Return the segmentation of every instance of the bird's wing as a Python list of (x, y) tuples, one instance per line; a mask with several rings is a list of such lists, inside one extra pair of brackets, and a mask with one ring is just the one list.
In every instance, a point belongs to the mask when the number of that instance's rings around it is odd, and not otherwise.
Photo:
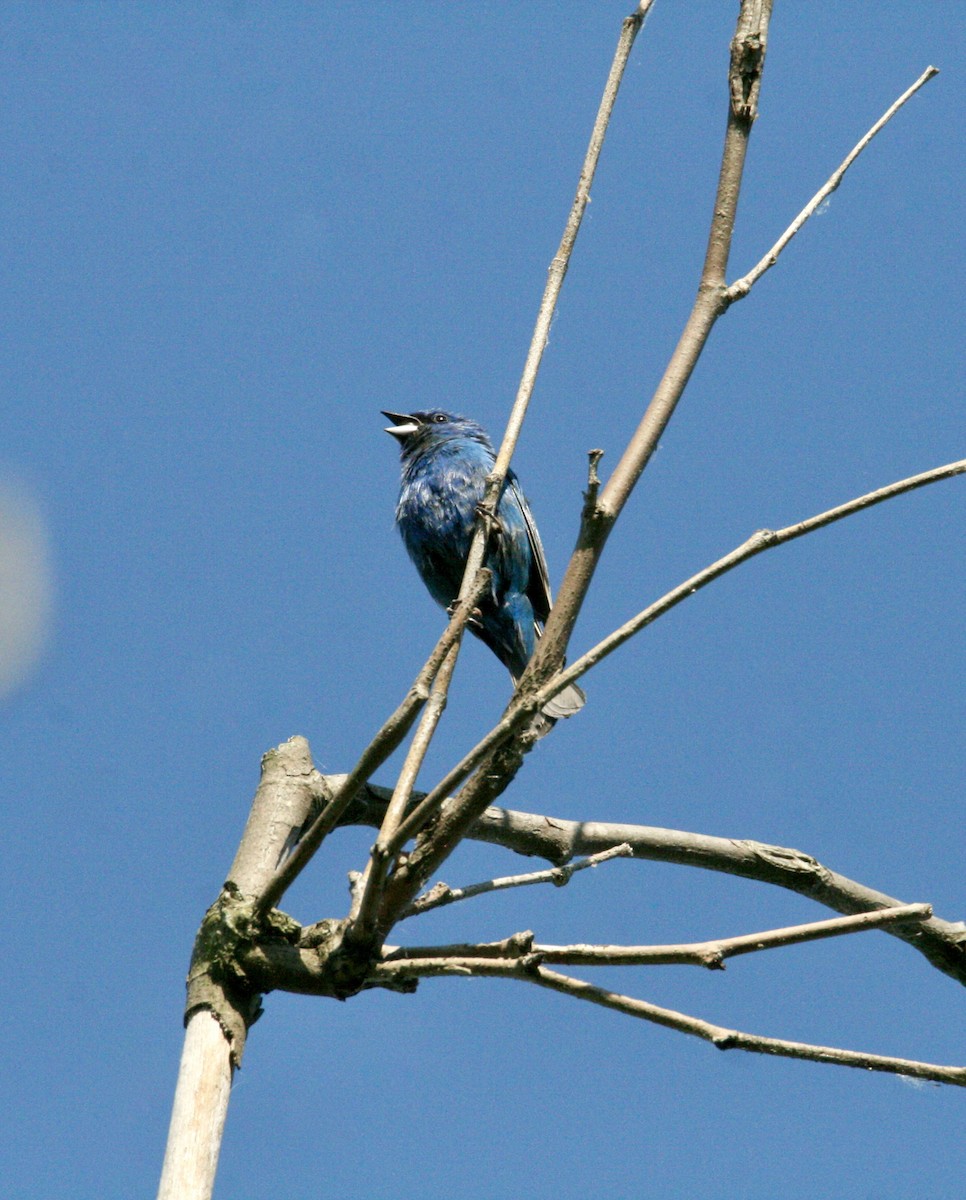
[(507, 490), (511, 492), (518, 505), (523, 516), (531, 551), (531, 566), (527, 594), (533, 607), (535, 616), (542, 625), (546, 620), (552, 604), (552, 598), (546, 557), (539, 534), (528, 503), (512, 470), (507, 477)]

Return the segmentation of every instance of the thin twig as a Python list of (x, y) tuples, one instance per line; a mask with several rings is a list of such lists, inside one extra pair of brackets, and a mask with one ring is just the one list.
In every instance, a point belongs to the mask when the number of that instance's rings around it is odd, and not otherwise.
[(518, 959), (490, 958), (412, 960), (377, 964), (373, 969), (373, 982), (387, 982), (402, 978), (454, 976), (507, 978), (531, 983), (705, 1040), (722, 1050), (733, 1049), (895, 1074), (966, 1087), (966, 1067), (943, 1065), (767, 1037), (720, 1026), (689, 1015), (593, 985), (585, 981), (533, 964), (533, 955)]
[(438, 883), (426, 894), (417, 898), (401, 915), (400, 919), (422, 914), (434, 909), (495, 891), (546, 883), (550, 883), (558, 887), (566, 885), (575, 873), (619, 857), (627, 857), (633, 853), (629, 844), (624, 843), (610, 849), (561, 866), (534, 872), (502, 877), (460, 888), (452, 888), (444, 883)]
[(827, 198), (838, 188), (847, 170), (871, 141), (913, 95), (938, 73), (938, 68), (930, 65), (914, 84), (910, 87), (894, 102), (856, 145), (824, 185), (802, 210), (764, 257), (745, 275), (730, 285), (726, 292), (729, 302), (743, 298), (762, 275), (775, 265), (782, 251)]
[(487, 532), (487, 518), (494, 519), (500, 494), (522, 427), (547, 343), (556, 307), (590, 195), (591, 188), (610, 119), (631, 50), (654, 0), (641, 0), (635, 12), (623, 20), (618, 43), (591, 134), (575, 195), (558, 249), (551, 262), (517, 393), (481, 506), (481, 515), (468, 556), (460, 596), (483, 562)]
[(744, 954), (860, 932), (899, 922), (921, 923), (933, 915), (929, 904), (912, 904), (756, 933), (689, 944), (656, 946), (631, 946), (585, 945), (555, 946), (536, 943), (528, 948), (545, 962), (563, 965), (587, 965), (606, 966), (683, 964), (722, 968), (725, 959)]
[(361, 942), (371, 939), (375, 932), (375, 920), (380, 896), (390, 860), (386, 847), (398, 829), (411, 798), (418, 775), (447, 702), (449, 685), (457, 662), (459, 644), (455, 643), (451, 648), (434, 680), (429, 698), (399, 774), (381, 829), (358, 887), (354, 891), (346, 937)]
[(537, 691), (532, 700), (538, 706), (544, 704), (560, 690), (580, 677), (645, 627), (713, 581), (762, 552), (794, 540), (863, 510), (911, 491), (966, 472), (966, 458), (930, 470), (887, 485), (802, 521), (776, 531), (759, 530), (734, 550), (685, 581), (649, 606), (582, 655)]
[(518, 959), (532, 952), (534, 935), (531, 931), (522, 931), (500, 941), (488, 943), (463, 943), (447, 945), (395, 947), (385, 946), (380, 961), (384, 963), (408, 963), (414, 960), (437, 959), (491, 959), (495, 958)]

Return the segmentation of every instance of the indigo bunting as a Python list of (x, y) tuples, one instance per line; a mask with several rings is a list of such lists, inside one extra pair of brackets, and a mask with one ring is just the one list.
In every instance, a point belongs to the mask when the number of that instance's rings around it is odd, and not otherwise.
[[(480, 505), (496, 456), (485, 430), (472, 420), (435, 409), (407, 414), (382, 412), (393, 424), (385, 430), (401, 443), (401, 485), (395, 520), (408, 552), (432, 597), (446, 609), (457, 599)], [(505, 665), (516, 683), (529, 661), (552, 604), (547, 565), (541, 541), (528, 504), (512, 470), (507, 475), (496, 513), (496, 527), (484, 558), (493, 578), (468, 625)], [(584, 693), (575, 685), (569, 685), (543, 707), (544, 715), (553, 719), (573, 715), (584, 703)]]

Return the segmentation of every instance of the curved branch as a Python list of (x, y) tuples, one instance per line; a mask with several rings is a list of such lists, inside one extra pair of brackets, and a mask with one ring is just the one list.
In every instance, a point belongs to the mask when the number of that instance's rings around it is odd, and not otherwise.
[[(835, 872), (801, 851), (768, 845), (748, 839), (734, 839), (634, 824), (575, 821), (553, 816), (489, 807), (470, 828), (466, 836), (528, 856), (539, 857), (559, 866), (578, 856), (592, 855), (627, 841), (635, 858), (696, 867), (786, 888), (845, 915), (901, 906), (906, 903)], [(966, 924), (934, 917), (914, 927), (892, 925), (886, 931), (915, 948), (936, 968), (966, 986)], [(345, 815), (344, 823), (378, 826), (390, 791), (369, 785), (355, 800)]]

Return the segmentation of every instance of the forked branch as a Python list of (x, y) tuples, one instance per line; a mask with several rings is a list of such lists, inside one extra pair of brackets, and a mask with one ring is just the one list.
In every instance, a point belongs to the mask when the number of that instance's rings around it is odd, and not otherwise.
[[(538, 964), (601, 966), (695, 965), (711, 969), (723, 969), (726, 958), (861, 932), (899, 923), (918, 924), (933, 916), (929, 904), (910, 904), (754, 933), (687, 944), (634, 946), (581, 944), (564, 946), (535, 943), (531, 932), (520, 933), (496, 943), (470, 943), (442, 946), (385, 947), (381, 962), (392, 962), (403, 973), (407, 964), (427, 959), (461, 961), (483, 958), (526, 958)], [(592, 865), (589, 859), (574, 867)]]

